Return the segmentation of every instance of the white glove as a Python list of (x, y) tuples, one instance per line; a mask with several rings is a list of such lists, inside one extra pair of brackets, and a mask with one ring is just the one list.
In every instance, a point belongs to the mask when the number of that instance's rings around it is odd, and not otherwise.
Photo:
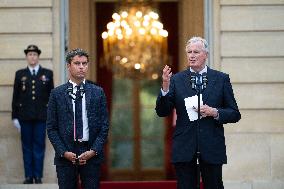
[(21, 126), (18, 119), (13, 119), (12, 122), (13, 120), (13, 124), (18, 130), (19, 133), (21, 130)]

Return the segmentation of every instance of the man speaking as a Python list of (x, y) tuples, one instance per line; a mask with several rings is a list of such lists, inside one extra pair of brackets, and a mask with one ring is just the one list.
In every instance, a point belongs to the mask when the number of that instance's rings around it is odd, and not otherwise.
[[(222, 172), (222, 165), (227, 163), (226, 149), (223, 124), (236, 122), (240, 120), (241, 116), (233, 92), (232, 86), (230, 82), (229, 75), (212, 69), (205, 65), (208, 57), (208, 45), (205, 39), (198, 37), (193, 37), (187, 42), (186, 47), (187, 59), (189, 68), (172, 76), (171, 68), (166, 65), (163, 70), (162, 79), (162, 88), (156, 103), (156, 111), (158, 115), (162, 117), (170, 115), (174, 107), (176, 110), (177, 118), (175, 130), (173, 136), (173, 140), (172, 161), (176, 170), (178, 189), (196, 189), (198, 180), (197, 165), (197, 155), (200, 157), (199, 162), (202, 179), (205, 189), (223, 189)], [(205, 74), (206, 80), (202, 94), (202, 99), (203, 105), (200, 106), (200, 110), (201, 118), (199, 122), (190, 116), (199, 109), (196, 105), (190, 107), (185, 103), (189, 99), (194, 99), (196, 92), (192, 87), (192, 75), (196, 76), (193, 81), (203, 79)], [(199, 148), (199, 153), (196, 152)]]

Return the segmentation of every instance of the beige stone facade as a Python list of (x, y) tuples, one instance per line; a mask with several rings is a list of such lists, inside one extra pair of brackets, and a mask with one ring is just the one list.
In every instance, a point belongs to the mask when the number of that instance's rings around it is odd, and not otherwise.
[(214, 66), (220, 70), (229, 73), (240, 110), (242, 114), (242, 118), (240, 122), (234, 125), (230, 125), (226, 126), (226, 135), (228, 154), (228, 165), (224, 165), (224, 180), (239, 183), (238, 187), (231, 187), (236, 188), (260, 189), (265, 188), (284, 188), (284, 111), (284, 78), (283, 74), (284, 66), (284, 21), (284, 0), (221, 0), (219, 1), (214, 1)]
[[(213, 0), (211, 8), (213, 19), (213, 27), (209, 29), (212, 34), (213, 50), (211, 67), (229, 73), (233, 86), (235, 95), (243, 117), (239, 123), (226, 126), (226, 135), (228, 155), (228, 164), (224, 166), (225, 189), (284, 189), (284, 183), (284, 63), (284, 0)], [(12, 88), (15, 71), (26, 65), (23, 50), (28, 44), (35, 43), (42, 49), (41, 64), (54, 70), (55, 80), (55, 85), (60, 84), (60, 73), (64, 72), (60, 66), (60, 0), (0, 0), (0, 87), (0, 183), (6, 184), (19, 183), (23, 180), (23, 171), (22, 156), (20, 144), (20, 135), (12, 125), (11, 120), (11, 110)], [(44, 178), (44, 183), (56, 183), (55, 170), (53, 164), (53, 150), (48, 142), (45, 161)], [(180, 35), (181, 46), (186, 41), (191, 33), (186, 30), (190, 27), (183, 24)], [(180, 17), (186, 19), (190, 6), (186, 0), (181, 0), (182, 9)], [(184, 59), (184, 53), (180, 52), (180, 60)], [(181, 20), (181, 23), (186, 23), (186, 20)]]
[[(14, 79), (16, 70), (26, 67), (25, 56), (23, 50), (30, 44), (35, 44), (39, 46), (42, 51), (40, 63), (44, 66), (53, 70), (54, 74), (55, 84), (59, 84), (60, 50), (59, 30), (60, 26), (59, 9), (60, 1), (54, 0), (0, 0), (0, 48), (2, 49), (0, 52), (0, 127), (0, 183), (21, 183), (23, 179), (23, 164), (20, 138), (20, 134), (13, 126), (11, 120), (11, 105)], [(53, 166), (53, 160), (54, 152), (49, 142), (47, 142), (47, 147), (44, 168), (44, 182), (56, 182), (55, 170)]]

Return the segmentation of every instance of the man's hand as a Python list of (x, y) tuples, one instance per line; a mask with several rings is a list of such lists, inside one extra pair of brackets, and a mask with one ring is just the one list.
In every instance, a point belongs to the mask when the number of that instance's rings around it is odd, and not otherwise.
[(90, 151), (87, 151), (83, 153), (78, 157), (79, 159), (79, 165), (83, 165), (87, 163), (87, 159), (88, 160), (95, 156), (96, 154), (97, 153), (93, 150), (88, 150)]
[(162, 79), (162, 89), (165, 93), (166, 92), (169, 90), (170, 83), (170, 79), (172, 75), (171, 68), (167, 65), (166, 65), (163, 70)]
[(65, 152), (64, 154), (64, 158), (65, 158), (70, 161), (74, 164), (76, 163), (76, 154), (72, 152)]
[(18, 119), (14, 119), (12, 120), (13, 122), (14, 127), (16, 127), (19, 133), (21, 130), (21, 126)]
[[(200, 106), (200, 113), (202, 117), (213, 116), (211, 117), (217, 118), (218, 114), (218, 112), (216, 108), (213, 108), (207, 105), (204, 105)], [(197, 108), (196, 111), (198, 111)]]

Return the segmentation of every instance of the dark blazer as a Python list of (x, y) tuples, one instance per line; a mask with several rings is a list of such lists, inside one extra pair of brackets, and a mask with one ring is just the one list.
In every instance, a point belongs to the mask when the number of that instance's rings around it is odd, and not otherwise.
[(36, 76), (32, 76), (28, 68), (22, 69), (17, 71), (15, 75), (14, 87), (12, 103), (12, 119), (16, 118), (22, 120), (35, 120), (46, 121), (46, 114), (48, 101), (51, 90), (54, 88), (53, 76), (53, 72), (51, 70), (40, 67)]
[[(55, 165), (65, 164), (71, 164), (73, 163), (67, 160), (63, 157), (64, 152), (69, 151), (74, 152), (75, 146), (73, 133), (73, 124), (74, 116), (73, 112), (72, 99), (69, 97), (67, 89), (68, 87), (68, 82), (52, 90), (49, 100), (47, 114), (47, 133), (50, 140), (55, 150)], [(90, 83), (86, 82), (85, 87), (84, 85), (85, 91), (86, 107), (87, 113), (89, 132), (89, 142), (90, 148), (96, 151), (98, 155), (88, 161), (88, 163), (99, 163), (103, 161), (103, 149), (105, 142), (107, 138), (109, 126), (107, 108), (105, 95), (102, 88)]]
[[(223, 124), (236, 122), (240, 120), (241, 116), (234, 96), (232, 87), (230, 82), (229, 75), (218, 71), (213, 70), (208, 67), (207, 72), (208, 82), (207, 88), (203, 91), (203, 103), (218, 109), (220, 119), (216, 120), (212, 117), (208, 117), (200, 119), (200, 132), (199, 139), (201, 159), (208, 163), (217, 164), (223, 164), (227, 162), (225, 141)], [(184, 100), (186, 98), (196, 95), (196, 91), (191, 88), (190, 77), (191, 73), (189, 69), (187, 69), (174, 75), (171, 79), (169, 92), (165, 97), (160, 93), (157, 99), (156, 106), (157, 115), (162, 117), (170, 115), (172, 112), (173, 108), (176, 108), (177, 118), (175, 130), (173, 134), (173, 139), (172, 162), (187, 162), (191, 161), (196, 152), (197, 144), (197, 138), (196, 134), (197, 132), (196, 125), (197, 121), (190, 122), (187, 113)]]

